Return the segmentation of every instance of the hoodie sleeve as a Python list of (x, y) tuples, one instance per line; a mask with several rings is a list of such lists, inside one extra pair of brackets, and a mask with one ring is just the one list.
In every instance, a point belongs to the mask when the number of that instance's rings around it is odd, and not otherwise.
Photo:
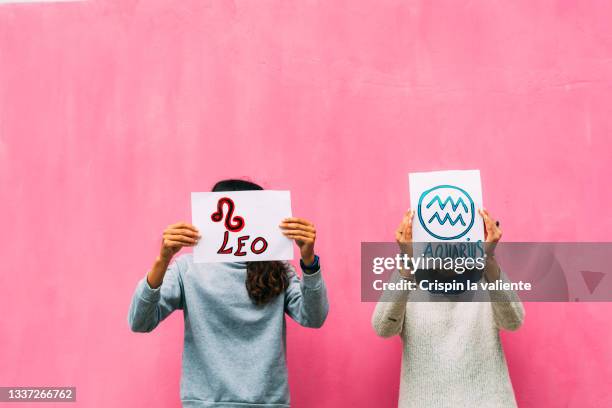
[(128, 317), (128, 322), (132, 331), (137, 332), (150, 332), (163, 320), (175, 310), (183, 308), (183, 288), (180, 270), (181, 258), (179, 257), (170, 264), (166, 272), (161, 286), (154, 289), (149, 286), (146, 276), (141, 279), (137, 285), (131, 301)]
[(302, 279), (298, 277), (293, 266), (287, 263), (289, 270), (289, 283), (285, 293), (285, 312), (294, 320), (299, 324), (305, 327), (316, 328), (320, 328), (326, 320), (329, 308), (326, 287), (322, 277), (321, 268), (310, 274), (304, 273)]

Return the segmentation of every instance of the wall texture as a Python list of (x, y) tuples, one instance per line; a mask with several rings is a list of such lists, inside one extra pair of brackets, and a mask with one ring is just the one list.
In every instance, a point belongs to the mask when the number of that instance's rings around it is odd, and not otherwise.
[[(607, 1), (233, 1), (96, 0), (75, 3), (0, 5), (0, 176), (2, 243), (0, 247), (0, 385), (76, 385), (80, 406), (178, 407), (182, 321), (179, 312), (148, 336), (130, 333), (125, 318), (132, 291), (155, 257), (162, 229), (171, 222), (190, 219), (189, 192), (207, 189), (221, 177), (246, 176), (270, 188), (292, 189), (294, 213), (314, 220), (319, 230), (318, 245), (331, 296), (331, 312), (325, 327), (317, 332), (290, 324), (288, 344), (292, 396), (295, 407), (392, 407), (397, 399), (400, 355), (399, 339), (377, 339), (369, 324), (373, 304), (359, 302), (359, 253), (361, 240), (389, 240), (408, 203), (407, 174), (411, 171), (474, 168), (482, 170), (485, 205), (502, 221), (506, 240), (567, 241), (609, 240), (612, 156), (612, 4)], [(519, 332), (502, 334), (512, 379), (520, 406), (591, 407), (612, 405), (607, 385), (612, 372), (612, 307), (607, 304), (527, 304), (527, 321)]]

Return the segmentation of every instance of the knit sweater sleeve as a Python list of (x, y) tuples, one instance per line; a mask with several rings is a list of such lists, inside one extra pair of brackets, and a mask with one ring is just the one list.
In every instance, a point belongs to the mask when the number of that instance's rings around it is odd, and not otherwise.
[[(402, 291), (387, 291), (383, 293), (376, 306), (371, 320), (372, 326), (376, 333), (381, 337), (388, 338), (401, 333), (403, 326), (408, 298), (409, 291), (404, 290)], [(402, 279), (397, 270), (392, 276), (390, 282), (396, 283)]]
[[(518, 329), (523, 324), (525, 313), (524, 308), (516, 292), (512, 290), (490, 290), (489, 294), (493, 311), (494, 320), (498, 329), (503, 329), (513, 331)], [(500, 279), (505, 283), (510, 281), (503, 271), (500, 271)]]

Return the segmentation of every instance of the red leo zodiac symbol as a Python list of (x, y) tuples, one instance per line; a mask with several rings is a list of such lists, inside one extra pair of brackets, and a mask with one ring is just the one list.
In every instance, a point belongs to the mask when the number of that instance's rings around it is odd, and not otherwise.
[[(233, 200), (228, 197), (222, 197), (217, 204), (217, 211), (212, 214), (211, 218), (213, 222), (221, 222), (224, 218), (224, 206), (227, 206), (227, 213), (225, 216), (224, 225), (226, 229), (223, 242), (217, 253), (220, 254), (231, 254), (233, 251), (233, 247), (227, 247), (229, 239), (229, 232), (239, 232), (244, 228), (245, 222), (243, 217), (233, 215), (235, 208)], [(250, 249), (255, 254), (261, 254), (267, 249), (268, 245), (267, 241), (262, 237), (257, 237), (251, 242)], [(244, 256), (248, 254), (242, 249), (250, 237), (249, 235), (238, 237), (236, 250), (234, 253), (235, 256)]]
[(216, 222), (220, 222), (223, 218), (224, 213), (223, 210), (224, 205), (227, 205), (228, 209), (224, 224), (227, 230), (233, 232), (238, 232), (244, 228), (245, 223), (243, 218), (239, 216), (233, 216), (234, 211), (235, 207), (233, 200), (227, 197), (224, 197), (218, 200), (217, 207), (217, 211), (212, 214), (211, 217), (212, 221)]

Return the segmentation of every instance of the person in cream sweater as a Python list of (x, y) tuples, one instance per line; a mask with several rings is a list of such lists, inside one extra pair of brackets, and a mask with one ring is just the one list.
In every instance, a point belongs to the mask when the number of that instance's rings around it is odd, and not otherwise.
[[(437, 296), (431, 293), (405, 290), (388, 298), (383, 297), (376, 305), (372, 318), (372, 326), (378, 335), (386, 338), (399, 335), (403, 343), (403, 351), (398, 408), (417, 407), (467, 407), (492, 408), (517, 407), (499, 334), (500, 330), (516, 330), (521, 326), (524, 318), (524, 307), (514, 291), (487, 291), (488, 301), (457, 302), (452, 300), (452, 296)], [(486, 210), (479, 210), (484, 220), (486, 233), (485, 244), (487, 254), (485, 268), (480, 278), (488, 282), (499, 280), (508, 281), (495, 260), (493, 249), (502, 236), (502, 231)], [(396, 239), (402, 252), (411, 252), (413, 211), (409, 210), (405, 215), (396, 233)], [(399, 269), (391, 280), (407, 279), (414, 280), (415, 276), (411, 271)]]

